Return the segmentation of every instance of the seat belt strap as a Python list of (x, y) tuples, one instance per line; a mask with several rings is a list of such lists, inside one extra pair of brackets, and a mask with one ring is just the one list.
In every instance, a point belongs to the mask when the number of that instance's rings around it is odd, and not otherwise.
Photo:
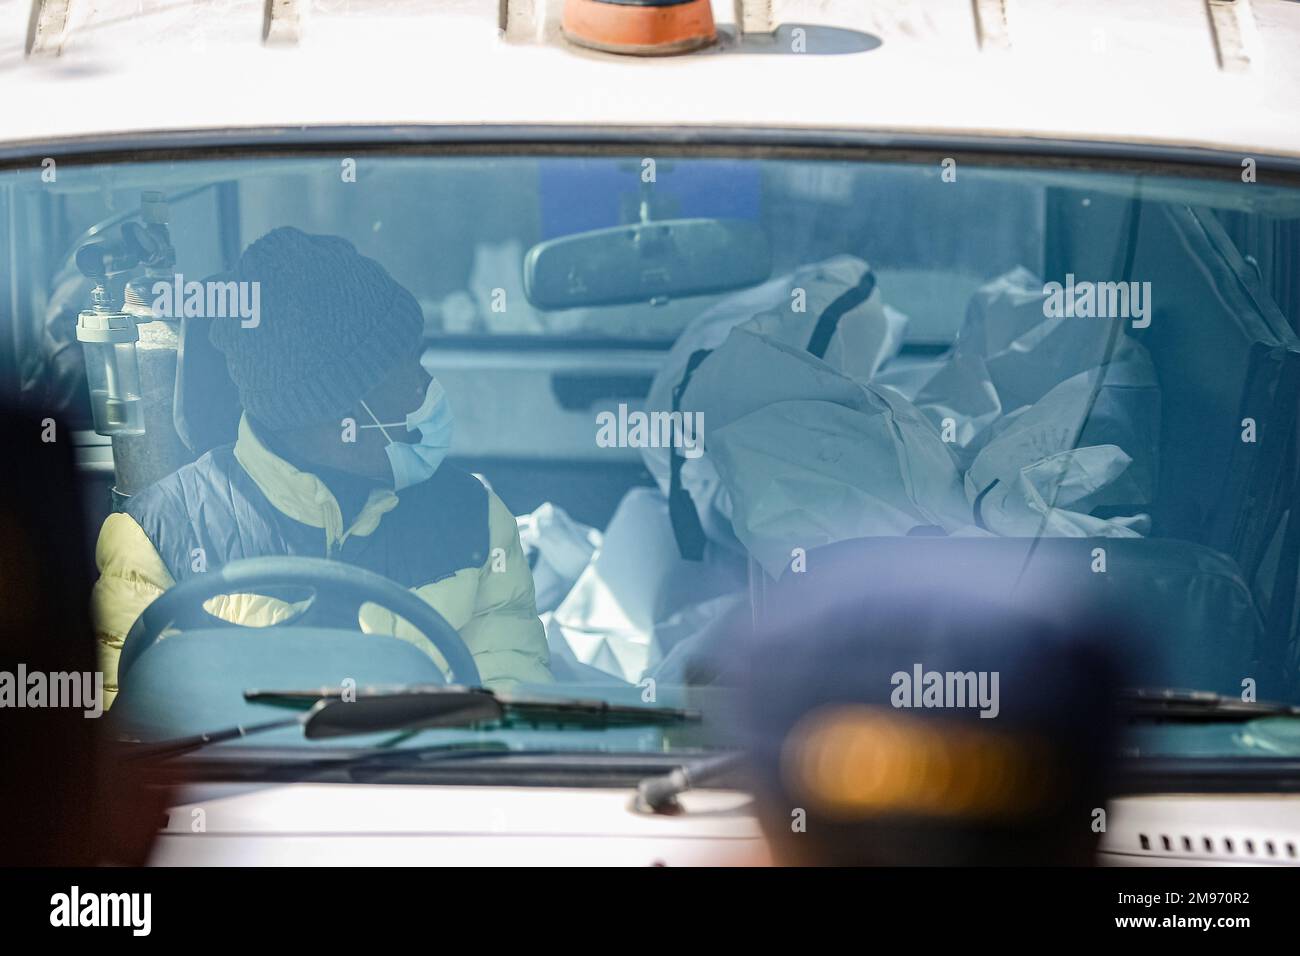
[(807, 351), (818, 358), (823, 359), (840, 321), (844, 315), (868, 299), (874, 290), (876, 283), (875, 274), (868, 268), (864, 272), (856, 285), (843, 293), (829, 304), (817, 320), (807, 346)]
[[(681, 471), (685, 460), (679, 448), (674, 443), (670, 449), (670, 485), (668, 499), (670, 520), (681, 557), (685, 560), (701, 561), (703, 557), (705, 536), (695, 505), (689, 493), (681, 483)], [(672, 410), (674, 415), (680, 411), (682, 398), (695, 371), (712, 350), (700, 349), (691, 354), (679, 384), (674, 387), (672, 395)]]

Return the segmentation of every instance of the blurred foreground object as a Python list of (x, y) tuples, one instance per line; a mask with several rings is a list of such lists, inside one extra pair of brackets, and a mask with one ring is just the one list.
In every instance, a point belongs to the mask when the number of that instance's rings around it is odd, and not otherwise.
[(1117, 625), (1077, 611), (1062, 593), (1016, 594), (1017, 565), (992, 562), (982, 568), (900, 565), (883, 575), (867, 576), (855, 550), (837, 547), (809, 553), (808, 573), (785, 575), (768, 604), (772, 611), (747, 652), (735, 655), (745, 733), (754, 768), (760, 817), (776, 863), (799, 865), (1089, 865), (1104, 819), (1109, 770), (1117, 739), (1114, 707), (1122, 676), (1123, 634)]
[(11, 452), (0, 481), (0, 638), (0, 865), (49, 865), (144, 864), (165, 807), (166, 793), (145, 789), (117, 760), (102, 709), (102, 678), (96, 679), (96, 653), (89, 611), (90, 577), (80, 495), (74, 476), (71, 432), (60, 422), (37, 413), (0, 410), (0, 443)]

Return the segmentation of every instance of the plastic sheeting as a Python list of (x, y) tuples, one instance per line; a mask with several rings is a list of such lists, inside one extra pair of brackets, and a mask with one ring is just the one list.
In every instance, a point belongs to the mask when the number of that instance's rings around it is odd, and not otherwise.
[[(771, 340), (801, 349), (806, 348), (818, 319), (831, 303), (858, 284), (870, 267), (862, 260), (845, 254), (801, 268), (720, 301), (688, 325), (672, 347), (645, 400), (647, 411), (670, 411), (673, 391), (681, 381), (690, 357), (697, 351), (721, 346), (733, 328), (742, 327)], [(826, 364), (859, 381), (866, 381), (900, 349), (908, 317), (884, 304), (878, 287), (867, 299), (841, 317), (825, 352)], [(731, 504), (728, 490), (722, 483), (708, 454), (684, 462), (681, 474), (682, 485), (691, 496), (707, 536), (713, 541), (740, 549), (731, 529)], [(648, 470), (666, 495), (670, 480), (670, 456), (667, 448), (646, 448), (641, 451)], [(750, 379), (756, 372), (747, 370), (743, 376)]]
[(914, 400), (939, 431), (949, 430), (967, 468), (964, 482), (979, 528), (1003, 535), (1135, 536), (1149, 530), (1149, 519), (1144, 513), (1100, 519), (1088, 513), (1101, 506), (1135, 509), (1152, 502), (1156, 478), (1160, 396), (1154, 368), (1144, 347), (1115, 328), (1113, 320), (1045, 316), (1043, 282), (1024, 268), (1016, 268), (982, 286), (973, 297), (952, 351)]
[(553, 610), (562, 601), (601, 546), (602, 536), (598, 530), (573, 520), (563, 508), (546, 501), (531, 513), (517, 518), (520, 541), (531, 567), (535, 590), (537, 611), (542, 612)]
[[(1112, 320), (1045, 316), (1043, 282), (1024, 267), (1018, 267), (982, 285), (973, 297), (952, 348), (934, 376), (918, 391), (913, 401), (939, 429), (950, 418), (955, 426), (957, 448), (975, 451), (987, 441), (998, 422), (1022, 408), (1036, 403), (1063, 382), (1104, 364), (1114, 328)], [(1138, 361), (1145, 365), (1128, 379), (1128, 386), (1154, 386), (1155, 378), (1144, 349), (1120, 332), (1109, 362)]]
[(1135, 507), (1150, 503), (1154, 491), (1160, 393), (1146, 352), (1133, 350), (1128, 360), (1083, 372), (1058, 385), (1031, 406), (1008, 419), (980, 451), (965, 474), (965, 490), (981, 527), (1002, 535), (1136, 536), (1149, 530), (1149, 517), (1143, 514), (1100, 519), (1087, 513), (1100, 506)]
[[(1042, 285), (1026, 270), (1016, 269), (979, 289), (955, 346), (913, 405), (895, 389), (875, 385), (817, 358), (758, 321), (737, 324), (697, 369), (681, 407), (703, 413), (706, 455), (696, 462), (712, 471), (705, 489), (712, 512), (729, 520), (727, 528), (773, 578), (782, 575), (799, 551), (853, 538), (921, 533), (1131, 537), (1147, 531), (1150, 519), (1139, 513), (1094, 517), (1094, 508), (1133, 509), (1152, 500), (1159, 426), (1159, 389), (1146, 351), (1105, 320), (1046, 317)], [(877, 361), (844, 362), (860, 374)]]
[(690, 614), (689, 607), (746, 588), (744, 561), (724, 554), (710, 553), (703, 564), (681, 560), (669, 525), (666, 500), (653, 488), (634, 488), (624, 497), (604, 534), (602, 546), (550, 618), (547, 630), (553, 653), (633, 683), (665, 657), (675, 643), (694, 631), (691, 621), (710, 615)]
[[(896, 389), (869, 379), (898, 348), (905, 319), (881, 305), (878, 291), (844, 315), (823, 360), (807, 351), (808, 338), (825, 307), (860, 281), (867, 267), (858, 259), (839, 257), (729, 298), (700, 316), (674, 347), (650, 394), (649, 409), (668, 410), (691, 355), (708, 349), (681, 397), (681, 410), (703, 415), (705, 456), (684, 460), (681, 474), (710, 540), (701, 563), (680, 558), (663, 494), (647, 488), (630, 491), (608, 528), (603, 546), (553, 613), (547, 633), (560, 655), (632, 682), (649, 672), (680, 680), (696, 646), (743, 606), (744, 564), (728, 547), (752, 556), (772, 578), (780, 578), (801, 552), (847, 540), (929, 534), (963, 536), (1140, 538), (1150, 521), (1135, 510), (1153, 498), (1161, 396), (1147, 351), (1103, 319), (1054, 319), (1044, 315), (1042, 286), (1027, 270), (1016, 269), (979, 289), (955, 344), (912, 403)], [(646, 464), (666, 493), (670, 478), (668, 449), (644, 449)], [(807, 313), (788, 312), (796, 288), (809, 297)]]
[(803, 350), (789, 347), (746, 328), (736, 328), (700, 367), (685, 396), (691, 408), (703, 412), (708, 455), (731, 496), (733, 528), (738, 539), (771, 576), (780, 577), (798, 549), (807, 550), (847, 538), (905, 534), (921, 525), (953, 530), (973, 522), (954, 455), (923, 415), (897, 393), (853, 380)]

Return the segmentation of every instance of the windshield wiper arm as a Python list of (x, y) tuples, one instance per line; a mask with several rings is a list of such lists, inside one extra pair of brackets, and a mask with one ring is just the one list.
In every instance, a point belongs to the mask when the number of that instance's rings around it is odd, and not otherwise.
[(1243, 722), (1270, 716), (1300, 716), (1300, 706), (1274, 702), (1244, 701), (1237, 698), (1209, 691), (1156, 688), (1140, 688), (1121, 693), (1120, 700), (1122, 713), (1127, 717), (1148, 720), (1164, 720), (1186, 722)]
[(699, 712), (670, 708), (613, 704), (597, 699), (525, 697), (478, 688), (454, 686), (415, 686), (397, 689), (360, 689), (345, 698), (340, 687), (297, 690), (246, 690), (243, 697), (249, 701), (304, 711), (299, 716), (257, 724), (240, 725), (143, 746), (133, 755), (145, 759), (165, 759), (217, 743), (268, 731), (301, 725), (308, 740), (385, 732), (482, 725), (506, 728), (519, 726), (606, 729), (611, 727), (670, 725), (701, 720)]
[(729, 752), (718, 756), (708, 757), (682, 765), (665, 774), (645, 778), (638, 784), (635, 808), (642, 812), (668, 815), (683, 812), (678, 798), (681, 794), (701, 784), (724, 775), (740, 764), (745, 756), (742, 752)]

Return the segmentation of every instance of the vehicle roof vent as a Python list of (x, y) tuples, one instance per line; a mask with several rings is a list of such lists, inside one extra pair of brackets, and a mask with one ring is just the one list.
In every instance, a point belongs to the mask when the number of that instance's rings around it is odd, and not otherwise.
[(1258, 31), (1250, 0), (1206, 0), (1220, 69), (1229, 72), (1243, 72), (1248, 71), (1258, 54), (1259, 46)]
[(263, 32), (263, 42), (269, 45), (291, 46), (300, 42), (302, 33), (302, 4), (297, 0), (267, 0), (264, 13)]
[(70, 0), (38, 0), (33, 8), (26, 43), (26, 53), (30, 56), (57, 56), (61, 54), (66, 37), (69, 15)]
[(978, 46), (983, 51), (1002, 50), (1010, 50), (1011, 44), (1008, 10), (1008, 0), (973, 0), (973, 8)]
[(606, 52), (642, 56), (660, 56), (686, 53), (714, 43), (717, 37), (710, 0), (566, 0), (563, 14), (562, 27), (565, 37), (574, 44)]

